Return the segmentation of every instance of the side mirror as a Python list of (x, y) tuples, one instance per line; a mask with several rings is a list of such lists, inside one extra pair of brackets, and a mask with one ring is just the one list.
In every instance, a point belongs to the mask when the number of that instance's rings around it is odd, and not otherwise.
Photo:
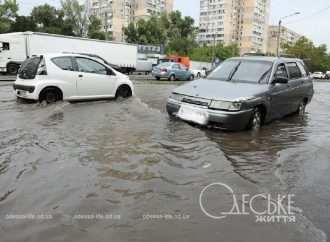
[(287, 84), (289, 81), (289, 79), (285, 77), (278, 76), (277, 78), (276, 76), (273, 82), (273, 84), (277, 84), (278, 83), (283, 84)]

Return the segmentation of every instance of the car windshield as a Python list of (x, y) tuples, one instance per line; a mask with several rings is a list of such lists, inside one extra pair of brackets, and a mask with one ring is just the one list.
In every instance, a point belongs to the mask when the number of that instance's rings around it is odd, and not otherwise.
[(161, 67), (168, 67), (172, 65), (172, 63), (167, 63), (169, 62), (165, 63), (162, 63), (158, 66)]
[(264, 61), (242, 60), (231, 60), (224, 62), (209, 75), (207, 79), (225, 81), (239, 82), (262, 83), (266, 83), (269, 78), (271, 72), (272, 66), (271, 62)]

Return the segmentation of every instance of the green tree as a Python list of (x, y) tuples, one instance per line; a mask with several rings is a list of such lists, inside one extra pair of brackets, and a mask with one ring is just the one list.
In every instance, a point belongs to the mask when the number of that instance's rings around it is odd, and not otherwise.
[(2, 4), (2, 1), (0, 0), (0, 33), (5, 33), (9, 31), (10, 31), (11, 25), (14, 22), (17, 15), (18, 9), (18, 5), (16, 1), (17, 0), (5, 0)]
[(88, 26), (88, 17), (85, 11), (85, 6), (80, 4), (78, 0), (61, 0), (61, 3), (64, 14), (64, 17), (67, 22), (72, 24), (73, 29), (73, 33), (77, 36), (83, 37), (87, 36)]
[(37, 26), (35, 22), (31, 16), (17, 16), (15, 22), (11, 25), (10, 32), (20, 32), (31, 31), (35, 31), (37, 30)]
[(106, 36), (106, 34), (103, 30), (102, 32), (102, 24), (100, 20), (95, 16), (91, 15), (93, 16), (90, 16), (89, 21), (90, 22), (88, 28), (88, 37), (94, 39), (98, 39), (103, 40), (107, 39), (109, 40), (113, 38), (110, 36)]
[(206, 45), (194, 48), (189, 53), (190, 58), (193, 60), (197, 61), (212, 62), (215, 58), (219, 58), (220, 60), (224, 60), (231, 57), (238, 56), (239, 54), (239, 49), (237, 45), (235, 44), (230, 45), (226, 45), (226, 46), (221, 43), (220, 43), (215, 46), (206, 46)]
[(304, 37), (300, 38), (295, 44), (284, 44), (283, 47), (285, 51), (285, 53), (291, 56), (293, 56), (297, 58), (303, 59), (308, 67), (312, 72), (317, 71), (322, 71), (324, 72), (330, 69), (330, 56), (327, 52), (327, 48), (326, 45), (315, 46), (313, 42)]

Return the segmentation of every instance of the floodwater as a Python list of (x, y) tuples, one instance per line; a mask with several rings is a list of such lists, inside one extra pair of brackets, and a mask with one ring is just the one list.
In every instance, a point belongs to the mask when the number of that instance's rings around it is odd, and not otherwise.
[[(259, 133), (249, 132), (229, 133), (198, 128), (177, 120), (170, 120), (165, 111), (165, 102), (174, 85), (154, 85), (142, 83), (136, 85), (137, 97), (122, 101), (105, 101), (70, 104), (65, 102), (54, 105), (44, 106), (34, 103), (21, 103), (16, 101), (10, 86), (0, 86), (0, 241), (23, 241), (27, 242), (60, 241), (137, 241), (141, 242), (170, 241), (209, 241), (325, 241), (330, 235), (330, 122), (330, 83), (315, 83), (315, 95), (304, 119), (292, 116), (265, 126)], [(230, 215), (222, 219), (213, 219), (205, 215), (200, 207), (199, 198), (202, 190), (211, 183), (222, 183), (231, 187), (237, 197), (243, 194), (254, 195), (259, 194), (286, 195), (293, 194), (295, 223), (274, 222), (258, 223), (254, 214), (244, 215)], [(230, 210), (233, 199), (228, 191), (221, 191), (213, 186), (205, 192), (203, 206), (210, 213), (217, 215)], [(261, 209), (267, 202), (259, 200), (255, 206)]]

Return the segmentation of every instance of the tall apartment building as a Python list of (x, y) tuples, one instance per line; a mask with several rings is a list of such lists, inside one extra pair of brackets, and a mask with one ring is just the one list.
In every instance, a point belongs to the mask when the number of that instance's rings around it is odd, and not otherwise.
[(167, 12), (171, 12), (173, 9), (173, 0), (89, 0), (89, 13), (98, 17), (102, 22), (104, 29), (108, 32), (112, 32), (113, 37), (115, 41), (124, 41), (123, 27), (127, 27), (129, 23), (136, 21), (141, 18), (147, 18), (153, 15), (159, 14), (164, 11)]
[[(289, 44), (293, 44), (297, 42), (303, 36), (291, 30), (284, 26), (282, 26), (281, 29), (280, 51), (281, 52), (283, 52), (282, 47), (281, 49), (282, 44), (286, 44), (285, 43)], [(268, 43), (268, 48), (267, 52), (272, 54), (276, 54), (277, 52), (278, 32), (279, 32), (278, 27), (279, 26), (269, 26)]]
[(213, 45), (220, 42), (227, 44), (236, 43), (239, 47), (242, 54), (250, 52), (267, 52), (267, 42), (270, 4), (270, 0), (200, 0), (200, 22), (198, 40), (201, 44)]

